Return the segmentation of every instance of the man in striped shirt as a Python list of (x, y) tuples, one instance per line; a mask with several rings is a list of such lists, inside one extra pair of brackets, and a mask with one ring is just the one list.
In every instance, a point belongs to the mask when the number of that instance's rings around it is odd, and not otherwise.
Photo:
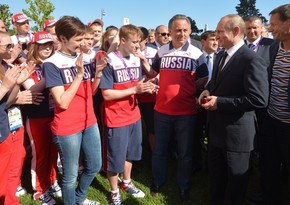
[[(277, 42), (272, 45), (270, 50), (271, 55), (269, 71), (270, 93), (268, 108), (265, 119), (262, 126), (261, 135), (261, 177), (262, 193), (259, 202), (265, 202), (272, 204), (278, 204), (278, 202), (281, 198), (279, 194), (284, 192), (280, 190), (280, 171), (282, 161), (286, 166), (288, 179), (290, 178), (290, 110), (288, 105), (289, 101), (288, 91), (290, 72), (290, 3), (276, 8), (270, 12), (270, 31)], [(290, 192), (287, 190), (287, 202), (284, 204), (290, 204)], [(288, 189), (290, 188), (289, 183), (290, 181), (288, 180)]]

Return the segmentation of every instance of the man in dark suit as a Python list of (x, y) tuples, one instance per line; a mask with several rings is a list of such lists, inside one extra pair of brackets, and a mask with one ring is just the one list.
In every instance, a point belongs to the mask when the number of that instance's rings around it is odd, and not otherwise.
[[(246, 37), (245, 42), (248, 46), (248, 47), (259, 55), (265, 62), (268, 67), (270, 64), (270, 53), (269, 51), (270, 47), (274, 41), (274, 40), (270, 38), (262, 37), (262, 33), (264, 29), (264, 26), (260, 17), (256, 16), (249, 16), (244, 19), (246, 27), (246, 31), (245, 33)], [(259, 109), (255, 111), (256, 113), (257, 118), (258, 132), (255, 141), (255, 153), (259, 153), (260, 132), (261, 125), (265, 117), (266, 109)]]
[[(261, 18), (257, 16), (249, 16), (244, 19), (246, 27), (246, 29), (245, 36), (246, 34), (245, 44), (247, 44), (249, 48), (258, 54), (265, 62), (268, 68), (269, 65), (270, 67), (270, 48), (274, 41), (273, 39), (262, 37), (263, 30), (265, 29), (262, 22)], [(264, 109), (257, 109), (256, 111), (258, 130), (255, 140), (255, 148), (253, 157), (254, 156), (259, 156), (260, 151), (261, 137), (260, 133), (262, 124), (265, 118), (266, 112), (266, 108), (262, 108)], [(259, 198), (261, 198), (260, 193), (258, 194), (255, 193), (250, 195), (250, 200), (256, 202), (260, 200)]]
[[(248, 47), (259, 55), (265, 62), (268, 67), (270, 64), (270, 50), (269, 52), (270, 47), (274, 42), (274, 40), (270, 38), (264, 37), (262, 35), (264, 29), (265, 29), (263, 24), (261, 18), (257, 16), (249, 16), (244, 19), (246, 27), (246, 31), (245, 33), (246, 37), (245, 42), (248, 46)], [(264, 120), (265, 109), (260, 109), (256, 111), (256, 112), (258, 123), (259, 128), (260, 128), (263, 118)]]
[(262, 19), (257, 16), (249, 16), (244, 19), (246, 27), (246, 31), (245, 33), (246, 37), (245, 42), (248, 46), (250, 48), (263, 58), (263, 59), (268, 66), (270, 62), (270, 56), (269, 49), (274, 40), (270, 38), (262, 37), (263, 27)]
[(256, 131), (256, 119), (254, 109), (266, 107), (268, 99), (268, 86), (266, 66), (263, 60), (254, 52), (250, 51), (248, 47), (244, 44), (243, 38), (245, 31), (245, 24), (243, 20), (239, 15), (231, 14), (222, 18), (219, 22), (217, 28), (217, 39), (220, 46), (224, 47), (224, 52), (220, 52), (217, 57), (214, 64), (212, 78), (207, 87), (201, 94), (199, 98), (199, 102), (208, 111), (209, 131), (209, 138), (208, 159), (211, 195), (210, 205), (242, 205), (244, 201), (249, 175), (249, 163), (250, 153), (253, 148), (253, 142)]
[(158, 49), (156, 50), (160, 49), (160, 47), (170, 42), (169, 41), (170, 34), (169, 34), (167, 26), (163, 25), (160, 25), (156, 27), (155, 32), (155, 41), (152, 43), (148, 43), (147, 46), (152, 47)]
[[(262, 194), (260, 198), (252, 198), (252, 201), (270, 204), (277, 205), (281, 199), (281, 193), (286, 193), (286, 200), (284, 200), (284, 204), (290, 204), (290, 152), (290, 118), (289, 97), (290, 55), (290, 4), (286, 4), (273, 9), (270, 13), (270, 26), (269, 31), (272, 32), (273, 38), (278, 41), (270, 47), (270, 65), (268, 70), (269, 74), (270, 90), (269, 102), (265, 118), (262, 125), (261, 134), (261, 150), (260, 154), (261, 164), (261, 176)], [(284, 163), (288, 179), (286, 182), (287, 186), (287, 192), (281, 191), (281, 168), (281, 163)]]

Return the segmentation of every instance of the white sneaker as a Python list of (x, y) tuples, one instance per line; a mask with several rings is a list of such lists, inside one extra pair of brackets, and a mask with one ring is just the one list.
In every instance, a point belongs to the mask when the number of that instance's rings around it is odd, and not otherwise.
[(62, 197), (62, 194), (60, 186), (59, 186), (57, 181), (55, 181), (53, 185), (49, 188), (49, 194), (53, 196), (54, 197)]
[(18, 187), (17, 187), (15, 195), (17, 196), (15, 197), (19, 197), (18, 198), (25, 195), (26, 193), (25, 187), (24, 189), (21, 185)]
[(81, 204), (84, 205), (100, 205), (100, 203), (99, 202), (87, 199), (85, 199), (85, 201)]
[(132, 195), (136, 198), (143, 198), (145, 197), (145, 193), (138, 188), (131, 182), (127, 184), (126, 185), (123, 181), (121, 184), (121, 188), (128, 193)]
[(50, 195), (48, 190), (42, 194), (39, 198), (38, 200), (39, 200), (42, 205), (55, 205), (56, 203), (56, 202)]

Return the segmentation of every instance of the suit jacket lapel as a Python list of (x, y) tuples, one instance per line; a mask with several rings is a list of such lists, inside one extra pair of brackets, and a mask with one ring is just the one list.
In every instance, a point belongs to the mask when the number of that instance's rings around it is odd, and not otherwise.
[(213, 65), (212, 77), (211, 81), (213, 82), (211, 84), (215, 86), (217, 80), (218, 72), (219, 72), (218, 70), (218, 66), (221, 60), (223, 53), (224, 52), (219, 52), (215, 57)]
[[(243, 47), (247, 48), (247, 45), (244, 45), (240, 48), (239, 48), (224, 66), (220, 73), (218, 74), (218, 64), (221, 59), (222, 55), (222, 54), (217, 56), (217, 59), (215, 63), (214, 62), (215, 78), (215, 82), (213, 82), (212, 90), (214, 90), (222, 81), (227, 74), (228, 73), (233, 69), (232, 66), (234, 65), (231, 65), (236, 56), (236, 55), (240, 55), (242, 49), (244, 49)], [(217, 76), (218, 75), (219, 75), (218, 79)]]

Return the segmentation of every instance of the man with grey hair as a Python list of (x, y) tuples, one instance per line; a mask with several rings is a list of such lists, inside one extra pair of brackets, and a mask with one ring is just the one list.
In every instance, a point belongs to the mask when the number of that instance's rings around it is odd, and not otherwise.
[(177, 164), (177, 182), (180, 193), (180, 199), (183, 201), (189, 199), (190, 180), (192, 171), (192, 148), (195, 122), (197, 113), (195, 97), (198, 89), (202, 88), (207, 81), (208, 72), (203, 54), (199, 49), (191, 45), (188, 41), (191, 31), (190, 22), (185, 15), (175, 15), (170, 19), (168, 28), (172, 41), (159, 49), (153, 62), (152, 66), (155, 71), (149, 70), (153, 73), (159, 73), (160, 76), (159, 83), (160, 88), (156, 100), (154, 117), (156, 141), (152, 156), (153, 185), (151, 188), (151, 194), (155, 195), (165, 183), (166, 179), (167, 165), (167, 150), (170, 139), (174, 132), (177, 142), (177, 151), (178, 155)]
[(210, 205), (243, 205), (249, 177), (249, 164), (250, 154), (253, 149), (253, 143), (256, 132), (256, 122), (255, 109), (267, 107), (268, 93), (267, 68), (264, 62), (255, 52), (251, 52), (249, 48), (244, 43), (243, 38), (245, 30), (245, 23), (239, 15), (231, 14), (222, 17), (217, 26), (216, 31), (216, 37), (220, 46), (226, 49), (218, 54), (214, 63), (212, 77), (206, 89), (201, 94), (199, 98), (199, 102), (204, 109), (208, 110), (209, 134), (208, 155), (208, 160), (210, 183)]

